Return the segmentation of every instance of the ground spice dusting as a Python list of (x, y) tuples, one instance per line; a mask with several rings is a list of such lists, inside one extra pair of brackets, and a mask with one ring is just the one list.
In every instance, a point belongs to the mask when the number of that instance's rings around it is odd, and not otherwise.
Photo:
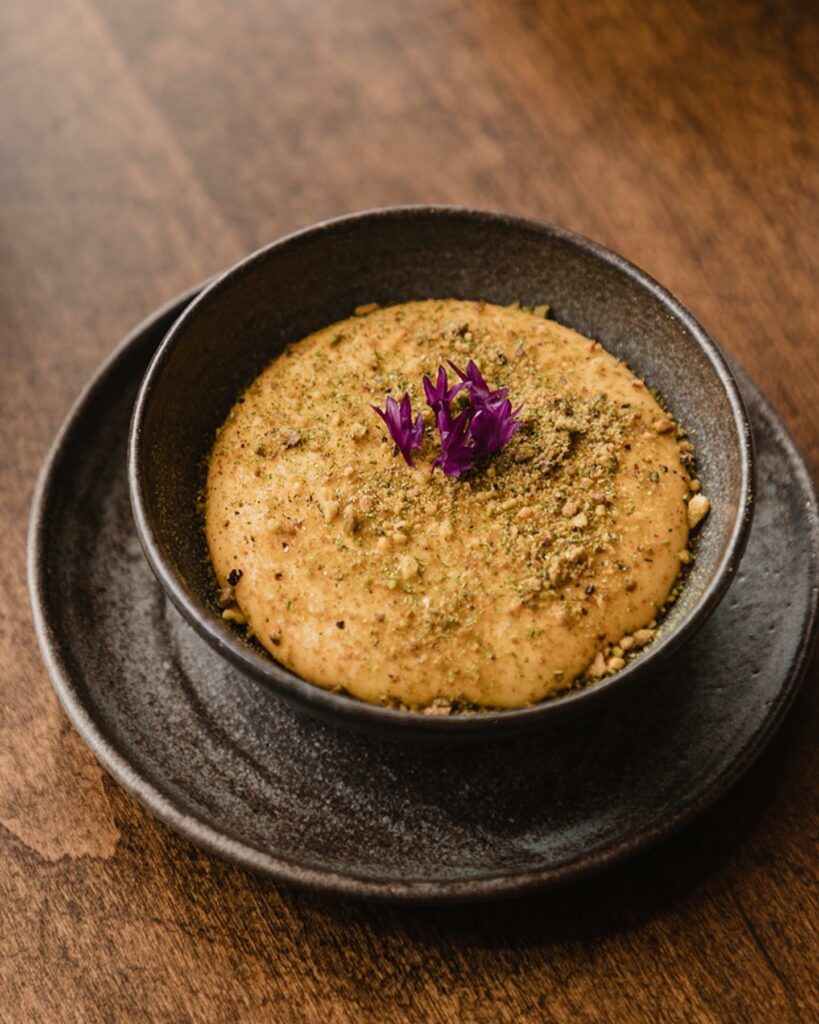
[[(471, 708), (521, 706), (618, 671), (654, 637), (663, 608), (676, 599), (680, 569), (694, 561), (687, 535), (709, 512), (694, 472), (694, 447), (646, 387), (597, 343), (547, 319), (546, 306), (503, 308), (486, 303), (440, 300), (389, 307), (359, 306), (351, 319), (328, 327), (293, 346), (249, 387), (219, 433), (209, 469), (206, 503), (208, 540), (218, 580), (234, 590), (235, 607), (278, 659), (320, 685), (395, 707), (423, 707), (431, 715)], [(522, 405), (521, 426), (502, 448), (456, 479), (433, 470), (438, 440), (420, 381), (449, 360), (476, 363), (494, 389), (507, 387), (515, 406)], [(367, 407), (406, 393), (424, 418), (424, 438), (408, 466)], [(453, 400), (453, 415), (469, 400), (463, 392)]]

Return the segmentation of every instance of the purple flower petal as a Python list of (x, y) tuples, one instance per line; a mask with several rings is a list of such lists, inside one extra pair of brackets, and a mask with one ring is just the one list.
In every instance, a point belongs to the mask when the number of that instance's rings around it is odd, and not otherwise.
[(511, 403), (508, 399), (497, 405), (486, 404), (477, 409), (472, 418), (470, 432), (474, 442), (475, 456), (482, 457), (490, 455), (498, 451), (511, 438), (521, 425), (520, 421), (517, 417), (521, 410), (522, 405), (512, 412)]
[(468, 389), (474, 411), (470, 427), (470, 432), (475, 444), (474, 454), (479, 458), (495, 453), (509, 440), (520, 427), (520, 422), (517, 418), (522, 406), (512, 412), (511, 403), (508, 398), (508, 388), (490, 389), (474, 361), (470, 360), (465, 373), (450, 361), (450, 365)]
[[(422, 377), (427, 404), (433, 409), (441, 444), (441, 451), (432, 467), (440, 467), (448, 477), (456, 477), (472, 468), (476, 459), (491, 455), (500, 450), (521, 426), (519, 415), (522, 405), (513, 411), (506, 387), (492, 390), (486, 382), (475, 362), (470, 359), (465, 372), (450, 360), (450, 365), (461, 381), (449, 388), (446, 368), (439, 366), (435, 385), (428, 376)], [(387, 396), (385, 410), (371, 406), (384, 422), (395, 444), (395, 452), (400, 451), (408, 465), (413, 465), (411, 452), (421, 447), (424, 431), (423, 417), (420, 412), (413, 423), (410, 397), (406, 392), (399, 403), (391, 396)], [(464, 389), (468, 390), (470, 402), (456, 418), (452, 415), (451, 402)]]
[(434, 386), (428, 376), (424, 375), (423, 382), (427, 403), (437, 415), (438, 411), (444, 407), (448, 409), (450, 404), (457, 394), (465, 387), (465, 383), (458, 383), (451, 388), (448, 387), (448, 376), (444, 366), (439, 366), (436, 383)]
[(464, 409), (454, 420), (448, 408), (442, 408), (437, 415), (437, 425), (441, 443), (441, 453), (433, 463), (433, 467), (440, 467), (447, 477), (457, 477), (472, 467), (474, 455), (472, 440), (469, 432), (471, 409)]
[(466, 373), (461, 370), (450, 359), (449, 364), (469, 391), (473, 405), (477, 408), (486, 405), (498, 405), (507, 399), (508, 393), (508, 388), (503, 388), (492, 391), (484, 379), (478, 367), (473, 360), (468, 361)]
[(419, 411), (413, 423), (412, 417), (411, 402), (408, 393), (405, 393), (399, 405), (392, 396), (387, 396), (384, 411), (373, 405), (371, 407), (383, 420), (395, 445), (395, 452), (400, 451), (407, 464), (413, 466), (411, 452), (421, 447), (424, 431), (423, 415)]

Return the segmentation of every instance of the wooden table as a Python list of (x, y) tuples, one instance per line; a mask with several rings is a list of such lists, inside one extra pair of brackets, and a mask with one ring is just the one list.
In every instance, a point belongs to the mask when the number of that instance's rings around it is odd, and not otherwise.
[(819, 16), (809, 3), (667, 4), (614, 0), (569, 4), (520, 0), (380, 0), (107, 3), (102, 0), (5, 0), (0, 6), (0, 416), (2, 586), (0, 590), (0, 1016), (3, 1022), (298, 1021), (788, 1022), (817, 1020), (817, 808), (819, 704), (815, 668), (783, 729), (756, 767), (716, 808), (663, 846), (591, 881), (523, 902), (455, 909), (413, 909), (344, 903), (278, 887), (204, 855), (160, 826), (108, 779), (65, 721), (37, 653), (25, 589), (24, 544), (28, 506), (39, 463), (75, 393), (124, 332), (157, 304), (284, 232), (345, 211), (391, 203), (440, 201), (502, 208), (562, 223), (620, 250), (669, 286), (766, 389), (816, 471), (819, 465), (817, 353), (819, 257)]

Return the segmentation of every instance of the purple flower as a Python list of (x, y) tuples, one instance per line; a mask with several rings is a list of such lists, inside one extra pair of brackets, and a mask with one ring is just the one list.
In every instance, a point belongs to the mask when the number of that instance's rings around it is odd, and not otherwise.
[[(470, 359), (465, 372), (451, 361), (450, 365), (461, 381), (449, 388), (447, 370), (439, 365), (436, 384), (425, 374), (423, 382), (427, 403), (434, 412), (441, 445), (441, 451), (432, 467), (440, 467), (447, 477), (457, 477), (471, 469), (476, 459), (491, 455), (500, 450), (521, 426), (519, 415), (522, 405), (513, 411), (507, 388), (490, 389), (474, 361)], [(372, 406), (385, 423), (395, 444), (395, 452), (400, 451), (408, 465), (413, 465), (411, 452), (421, 447), (424, 431), (423, 417), (420, 412), (413, 423), (409, 394), (405, 393), (399, 405), (391, 396), (387, 397), (385, 410)], [(457, 417), (453, 417), (451, 407), (452, 400), (465, 388), (469, 394), (470, 402)]]
[(501, 388), (493, 391), (488, 386), (474, 361), (470, 360), (465, 373), (450, 361), (450, 365), (469, 391), (473, 410), (470, 432), (474, 442), (474, 456), (479, 457), (487, 456), (496, 452), (511, 438), (521, 425), (517, 418), (522, 408), (522, 405), (513, 411), (508, 397), (508, 388)]
[(450, 359), (449, 364), (461, 380), (469, 392), (472, 402), (476, 409), (486, 405), (499, 405), (507, 399), (508, 393), (508, 388), (503, 388), (492, 391), (486, 383), (475, 362), (470, 359), (465, 373), (461, 370)]
[(411, 452), (421, 447), (424, 431), (423, 415), (419, 412), (413, 424), (410, 396), (406, 392), (399, 405), (392, 396), (387, 396), (385, 411), (373, 405), (371, 407), (383, 420), (395, 445), (395, 452), (400, 451), (406, 463), (412, 467)]
[(507, 399), (499, 404), (484, 404), (475, 411), (470, 424), (470, 432), (474, 442), (474, 454), (478, 457), (488, 456), (498, 451), (515, 433), (522, 424), (517, 417), (521, 410), (522, 405), (512, 412), (511, 402)]
[(433, 463), (433, 467), (440, 467), (447, 477), (457, 477), (471, 468), (475, 453), (470, 434), (470, 423), (471, 409), (464, 409), (454, 420), (447, 406), (439, 409), (436, 419), (441, 442), (441, 453)]
[(455, 384), (452, 388), (448, 388), (448, 376), (444, 366), (439, 366), (436, 384), (433, 385), (431, 379), (425, 375), (423, 378), (423, 382), (427, 403), (433, 410), (437, 416), (442, 409), (448, 410), (450, 404), (455, 397), (466, 385), (462, 383)]

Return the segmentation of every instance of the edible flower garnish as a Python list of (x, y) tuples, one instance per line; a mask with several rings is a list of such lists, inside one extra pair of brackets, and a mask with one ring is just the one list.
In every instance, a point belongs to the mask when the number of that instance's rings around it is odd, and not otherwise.
[(522, 424), (517, 417), (523, 407), (512, 410), (511, 403), (508, 399), (498, 404), (480, 406), (475, 412), (470, 423), (470, 431), (474, 444), (474, 453), (477, 458), (496, 453), (514, 435)]
[[(432, 467), (440, 467), (447, 477), (457, 477), (472, 468), (475, 460), (496, 453), (514, 435), (521, 425), (519, 417), (522, 405), (513, 411), (506, 387), (493, 390), (488, 386), (475, 362), (470, 359), (465, 372), (450, 360), (449, 364), (461, 381), (449, 388), (447, 370), (439, 365), (436, 384), (425, 374), (423, 384), (427, 403), (433, 411), (442, 449)], [(372, 406), (385, 423), (395, 444), (395, 452), (400, 451), (408, 465), (412, 466), (411, 452), (421, 446), (425, 425), (420, 412), (413, 423), (409, 394), (405, 393), (399, 405), (391, 396), (387, 397), (385, 410)], [(469, 403), (456, 417), (452, 414), (451, 403), (458, 394), (464, 390), (469, 394)]]
[(503, 387), (492, 392), (473, 359), (469, 359), (465, 373), (450, 360), (449, 365), (458, 375), (469, 392), (473, 413), (469, 431), (475, 444), (473, 454), (478, 458), (499, 452), (520, 426), (520, 421), (517, 417), (523, 407), (512, 410), (512, 402), (508, 399), (509, 388)]
[(419, 412), (413, 423), (410, 395), (405, 393), (400, 404), (391, 396), (387, 396), (385, 411), (373, 405), (371, 407), (383, 420), (395, 445), (395, 452), (400, 451), (405, 461), (409, 466), (413, 466), (411, 452), (421, 447), (424, 431), (423, 414)]
[(441, 409), (449, 410), (449, 405), (459, 392), (465, 388), (465, 383), (457, 383), (452, 388), (448, 388), (448, 378), (447, 371), (443, 366), (439, 366), (436, 384), (434, 385), (429, 377), (424, 375), (423, 382), (427, 403), (433, 410), (437, 416)]
[(508, 387), (492, 390), (488, 386), (474, 361), (470, 359), (465, 373), (450, 360), (450, 365), (469, 392), (473, 413), (470, 425), (470, 433), (474, 443), (473, 453), (475, 457), (483, 457), (495, 453), (514, 435), (521, 425), (518, 417), (522, 407), (512, 410), (511, 402), (508, 398)]
[(471, 409), (467, 407), (453, 420), (448, 403), (437, 411), (436, 422), (441, 442), (441, 452), (433, 463), (433, 467), (440, 467), (447, 477), (457, 477), (471, 468), (475, 453), (474, 447), (470, 434), (470, 425)]
[(462, 371), (455, 363), (449, 360), (449, 364), (456, 374), (462, 380), (462, 385), (468, 389), (472, 401), (476, 408), (482, 405), (504, 402), (508, 395), (508, 388), (503, 388), (492, 391), (486, 383), (473, 359), (468, 362), (466, 372)]

